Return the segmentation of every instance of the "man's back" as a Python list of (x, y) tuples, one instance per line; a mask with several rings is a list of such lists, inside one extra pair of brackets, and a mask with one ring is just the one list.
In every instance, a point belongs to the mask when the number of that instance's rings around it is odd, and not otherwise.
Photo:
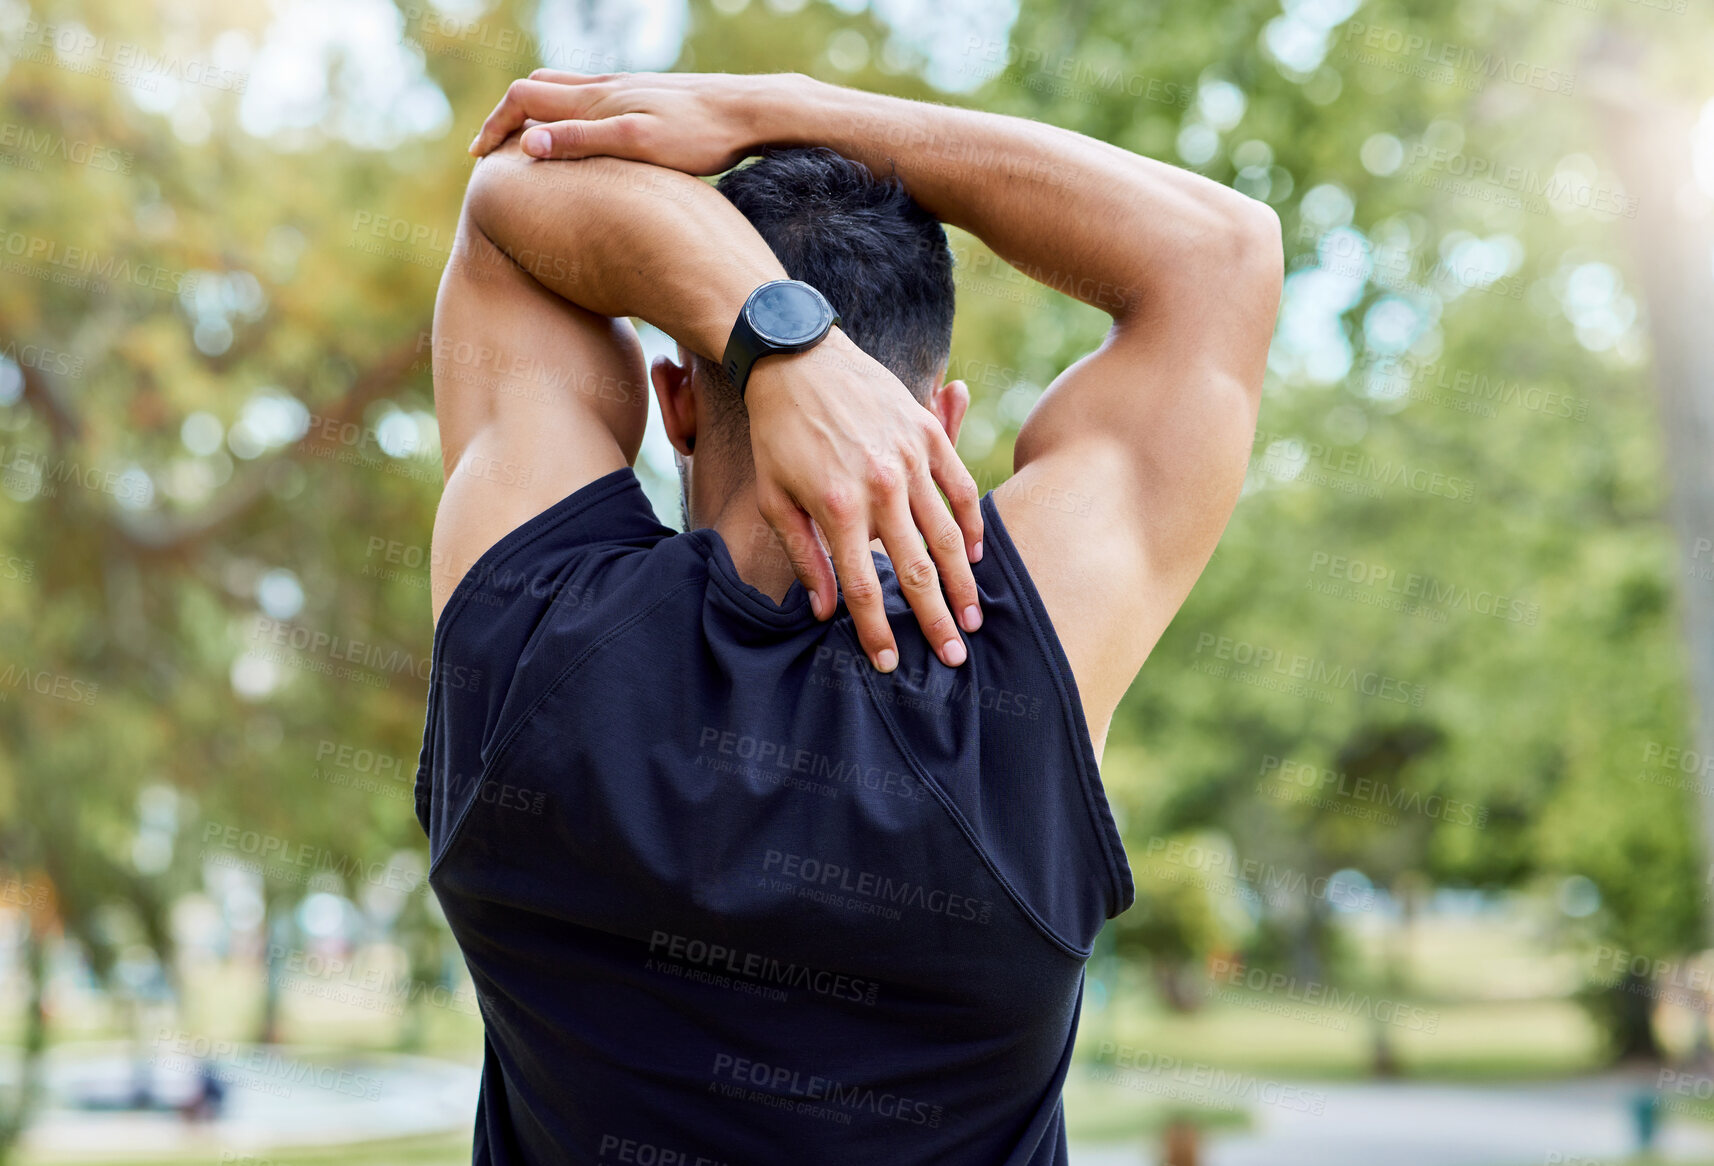
[(505, 536), (457, 587), (440, 620), (417, 806), (431, 845), (431, 881), (470, 964), (488, 1032), (477, 1161), (645, 1161), (723, 1162), (1054, 1163), (1065, 1158), (1059, 1099), (1075, 1029), (1084, 961), (1101, 922), (1131, 904), (1132, 886), (1066, 659), (991, 498), (982, 503), (989, 553), (974, 569), (985, 619), (962, 668), (947, 668), (909, 628), (913, 616), (883, 558), (876, 561), (902, 660), (891, 675), (872, 670), (845, 614), (818, 622), (798, 584), (777, 604), (741, 580), (721, 536), (709, 528), (676, 535), (658, 523), (630, 469), (611, 472)]
[[(1060, 1102), (1089, 944), (1133, 892), (1095, 767), (1112, 711), (1211, 554), (1243, 480), (1281, 277), (1278, 216), (1218, 184), (1049, 125), (843, 90), (804, 78), (645, 74), (589, 77), (547, 71), (514, 83), (473, 144), (477, 166), (435, 310), (435, 387), (447, 484), (436, 518), (431, 596), (439, 624), (419, 808), (431, 839), (432, 877), (483, 1001), (488, 1049), (478, 1162), (1047, 1163), (1065, 1158)], [(955, 448), (971, 396), (947, 371), (955, 290), (944, 224), (966, 229), (1008, 261), (1113, 317), (1105, 342), (1049, 384), (1017, 433), (1013, 476), (983, 500)], [(645, 382), (679, 464), (688, 534), (659, 527), (630, 475), (646, 425)], [(646, 367), (630, 316), (640, 316), (679, 343)], [(513, 373), (534, 366), (568, 370), (559, 390), (540, 394)], [(759, 309), (791, 281), (804, 318)]]

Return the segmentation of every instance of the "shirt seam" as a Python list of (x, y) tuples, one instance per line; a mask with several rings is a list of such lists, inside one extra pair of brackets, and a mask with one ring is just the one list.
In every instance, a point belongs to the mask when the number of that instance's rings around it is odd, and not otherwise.
[[(434, 629), (431, 641), (431, 684), (425, 716), (424, 742), (420, 754), (414, 792), (419, 821), (426, 835), (429, 831), (428, 810), (432, 808), (433, 729), (440, 706), (440, 662), (449, 627), (467, 606), (482, 567), (492, 572), (565, 523), (637, 483), (634, 467), (625, 466), (593, 479), (501, 536), (478, 556), (457, 583)], [(566, 504), (593, 487), (600, 487), (573, 505)], [(603, 478), (614, 479), (602, 487)]]
[(1056, 635), (1050, 638), (1050, 623), (990, 490), (984, 499), (999, 536), (991, 540), (1001, 553), (1001, 565), (1020, 598), (1034, 634), (1035, 646), (1043, 656), (1052, 682), (1057, 693), (1062, 715), (1076, 745), (1072, 753), (1089, 822), (1101, 849), (1112, 898), (1106, 918), (1113, 918), (1134, 904), (1134, 884), (1104, 789), (1089, 770), (1094, 748), (1081, 707), (1074, 704), (1067, 683), (1070, 668)]
[(698, 584), (699, 580), (692, 577), (672, 587), (647, 606), (611, 627), (574, 657), (536, 697), (505, 732), (493, 753), (490, 761), (483, 766), (472, 795), (460, 811), (440, 855), (432, 860), (428, 873), (432, 878), (450, 854), (474, 805), (480, 800), (481, 790), (508, 759), (510, 751), (522, 731), (530, 722), (543, 703), (559, 689), (569, 677), (599, 651), (647, 617), (660, 606), (681, 592)]
[[(634, 470), (627, 466), (603, 476), (624, 475), (572, 506), (565, 506), (581, 492), (600, 483), (598, 478), (566, 496), (506, 533), (478, 557), (457, 584), (436, 626), (434, 647), (445, 639), (445, 630), (468, 603), (480, 566), (497, 567), (510, 560), (565, 522), (584, 513), (616, 493), (624, 490), (636, 479)], [(561, 507), (566, 507), (561, 513), (555, 514)]]
[[(940, 784), (922, 763), (895, 723), (875, 689), (872, 668), (866, 667), (862, 671), (866, 691), (895, 745), (921, 781), (931, 790), (988, 870), (1024, 915), (1054, 946), (1077, 959), (1085, 960), (1093, 953), (1093, 947), (1081, 948), (1062, 937), (1027, 901), (1002, 871), (977, 836), (972, 826)], [(844, 621), (839, 628), (852, 643), (859, 657), (866, 655), (849, 621)]]

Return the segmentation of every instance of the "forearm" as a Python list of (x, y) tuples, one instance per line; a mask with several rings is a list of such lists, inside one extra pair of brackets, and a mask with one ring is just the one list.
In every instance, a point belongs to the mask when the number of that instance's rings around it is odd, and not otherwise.
[(916, 200), (944, 222), (971, 232), (1023, 272), (1122, 319), (1158, 294), (1241, 260), (1252, 233), (1265, 236), (1271, 211), (1211, 180), (1064, 129), (1015, 118), (871, 94), (791, 76), (759, 79), (749, 109), (758, 144), (820, 144), (862, 162), (879, 175), (897, 173)]
[(755, 286), (785, 274), (769, 247), (724, 196), (696, 178), (649, 164), (609, 158), (541, 162), (521, 155), (514, 140), (480, 162), (466, 200), (473, 224), (514, 262), (552, 292), (585, 309), (608, 317), (640, 317), (707, 359), (719, 360), (739, 309)]

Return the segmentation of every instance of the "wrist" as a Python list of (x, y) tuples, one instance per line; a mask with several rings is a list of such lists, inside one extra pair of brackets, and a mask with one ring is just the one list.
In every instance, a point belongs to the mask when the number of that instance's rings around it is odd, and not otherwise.
[(801, 144), (814, 139), (807, 123), (810, 112), (819, 107), (825, 96), (824, 92), (837, 88), (800, 73), (748, 75), (739, 89), (734, 110), (735, 122), (740, 128), (742, 150), (752, 154), (764, 146)]
[(838, 313), (816, 287), (790, 278), (765, 283), (748, 297), (732, 331), (721, 362), (727, 376), (743, 397), (751, 370), (769, 358), (800, 355), (820, 346), (840, 321)]
[(827, 365), (837, 370), (858, 369), (866, 356), (836, 324), (819, 343), (801, 352), (770, 354), (757, 360), (751, 369), (744, 395), (747, 410), (753, 422), (766, 403), (791, 398), (790, 387), (795, 383), (814, 384), (829, 381)]
[(758, 287), (771, 280), (784, 278), (785, 272), (775, 264), (746, 262), (747, 257), (729, 257), (729, 265), (697, 289), (685, 336), (674, 336), (706, 359), (720, 364), (740, 314), (750, 294)]

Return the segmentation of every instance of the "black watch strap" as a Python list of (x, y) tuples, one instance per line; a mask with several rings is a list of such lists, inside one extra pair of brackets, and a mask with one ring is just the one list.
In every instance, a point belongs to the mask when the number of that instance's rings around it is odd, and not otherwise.
[(820, 331), (807, 338), (786, 342), (760, 334), (750, 321), (750, 305), (764, 290), (779, 284), (794, 284), (808, 290), (826, 305), (826, 300), (817, 289), (801, 281), (775, 280), (760, 285), (750, 294), (738, 315), (724, 352), (722, 366), (742, 399), (745, 393), (748, 377), (756, 361), (765, 356), (806, 351), (822, 341), (831, 329), (840, 324), (840, 316), (827, 304), (828, 323)]

